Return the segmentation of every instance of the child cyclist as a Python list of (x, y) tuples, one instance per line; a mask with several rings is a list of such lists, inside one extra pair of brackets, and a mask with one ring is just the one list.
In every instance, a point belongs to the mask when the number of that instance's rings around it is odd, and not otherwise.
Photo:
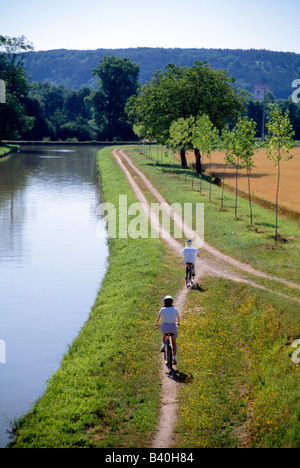
[(170, 296), (165, 296), (164, 301), (164, 307), (160, 310), (156, 324), (156, 326), (159, 326), (161, 320), (162, 321), (161, 330), (163, 337), (163, 343), (161, 349), (162, 352), (164, 352), (167, 338), (166, 333), (172, 333), (173, 335), (171, 336), (173, 348), (173, 355), (174, 363), (177, 364), (176, 352), (177, 354), (177, 346), (176, 341), (178, 334), (178, 328), (176, 327), (180, 325), (180, 319), (178, 310), (173, 306), (173, 298)]
[(192, 265), (192, 275), (193, 279), (192, 282), (194, 281), (195, 273), (195, 262), (196, 254), (199, 258), (200, 256), (199, 251), (193, 246), (192, 245), (192, 240), (188, 239), (186, 242), (186, 246), (183, 250), (181, 254), (184, 256), (184, 260), (186, 264), (186, 274), (187, 276), (188, 266)]

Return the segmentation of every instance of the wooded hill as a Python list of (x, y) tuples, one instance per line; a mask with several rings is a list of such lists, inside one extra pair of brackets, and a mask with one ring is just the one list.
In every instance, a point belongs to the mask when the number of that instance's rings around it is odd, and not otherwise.
[(285, 52), (277, 52), (262, 50), (197, 49), (129, 48), (131, 49), (102, 49), (81, 51), (63, 49), (25, 53), (24, 61), (26, 72), (33, 81), (47, 81), (56, 85), (62, 84), (69, 89), (79, 90), (83, 85), (95, 89), (97, 85), (97, 78), (92, 76), (91, 72), (105, 56), (114, 55), (121, 58), (127, 57), (132, 61), (138, 63), (140, 67), (139, 82), (144, 85), (151, 77), (155, 70), (162, 70), (170, 63), (181, 66), (192, 66), (196, 60), (207, 61), (212, 68), (228, 70), (229, 75), (236, 78), (236, 86), (246, 89), (252, 93), (256, 84), (266, 83), (276, 99), (287, 99), (293, 92), (291, 85), (296, 78), (300, 78), (300, 54)]

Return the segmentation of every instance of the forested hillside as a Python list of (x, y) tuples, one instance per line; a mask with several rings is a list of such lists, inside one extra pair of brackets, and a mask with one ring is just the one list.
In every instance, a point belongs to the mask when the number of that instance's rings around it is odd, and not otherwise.
[(67, 50), (63, 49), (46, 51), (32, 52), (27, 53), (24, 58), (25, 68), (32, 81), (48, 81), (55, 85), (62, 84), (69, 89), (79, 90), (83, 85), (95, 89), (97, 82), (97, 78), (93, 77), (91, 72), (105, 56), (114, 55), (121, 58), (126, 57), (140, 65), (139, 79), (142, 85), (149, 80), (155, 70), (162, 70), (169, 63), (182, 66), (192, 66), (196, 60), (207, 61), (211, 67), (218, 69), (226, 69), (236, 80), (236, 86), (246, 89), (253, 93), (254, 85), (263, 81), (267, 83), (271, 91), (277, 99), (281, 98), (286, 99), (291, 95), (292, 91), (291, 85), (293, 80), (300, 77), (300, 54), (262, 50), (190, 49), (134, 48), (129, 49), (103, 49), (82, 51), (78, 50)]

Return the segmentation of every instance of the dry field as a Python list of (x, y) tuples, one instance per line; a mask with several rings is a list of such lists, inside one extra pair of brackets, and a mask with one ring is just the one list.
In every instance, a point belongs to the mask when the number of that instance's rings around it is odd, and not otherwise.
[[(295, 214), (295, 217), (299, 219), (300, 211), (300, 147), (294, 147), (291, 152), (294, 157), (291, 161), (281, 163), (281, 176), (279, 200), (280, 207), (285, 211), (291, 214)], [(268, 203), (274, 203), (276, 195), (277, 173), (277, 169), (270, 160), (267, 160), (265, 149), (260, 149), (254, 156), (255, 165), (252, 172), (251, 179), (251, 192), (256, 198)], [(224, 159), (224, 153), (220, 152), (213, 153), (210, 161), (205, 157), (203, 157), (204, 170), (207, 172), (212, 172), (221, 178), (225, 177), (225, 185), (229, 188), (235, 189), (235, 168), (231, 166), (226, 165)], [(245, 170), (241, 170), (239, 178), (239, 190), (247, 194), (248, 192), (248, 184)], [(187, 152), (188, 164), (195, 163), (195, 158), (193, 152)]]

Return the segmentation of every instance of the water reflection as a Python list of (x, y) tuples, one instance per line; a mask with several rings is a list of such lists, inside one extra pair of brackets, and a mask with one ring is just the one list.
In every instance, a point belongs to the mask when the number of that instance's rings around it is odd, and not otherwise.
[(96, 234), (96, 225), (100, 221), (95, 211), (100, 201), (96, 164), (96, 148), (84, 147), (74, 147), (66, 149), (54, 149), (50, 147), (25, 147), (20, 154), (0, 162), (0, 340), (6, 344), (6, 364), (0, 364), (0, 447), (6, 446), (8, 439), (5, 433), (9, 420), (28, 411), (31, 402), (43, 392), (47, 380), (59, 365), (62, 356), (86, 320), (105, 272), (108, 252), (105, 239), (99, 239)]

